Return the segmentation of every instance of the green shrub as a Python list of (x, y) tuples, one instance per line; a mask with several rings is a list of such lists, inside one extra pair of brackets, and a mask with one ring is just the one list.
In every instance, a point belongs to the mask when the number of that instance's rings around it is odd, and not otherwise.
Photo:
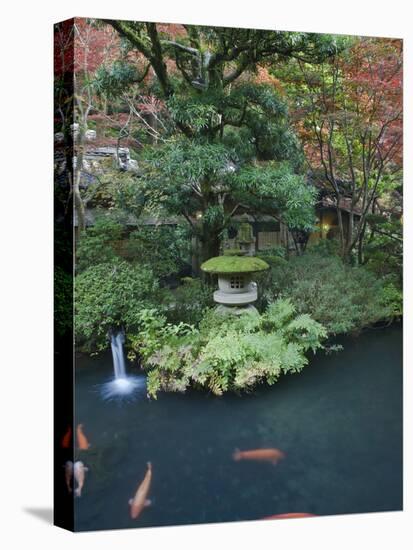
[(316, 351), (327, 334), (323, 326), (306, 314), (296, 315), (294, 305), (288, 300), (280, 300), (270, 305), (263, 315), (254, 312), (238, 316), (218, 314), (215, 310), (209, 310), (198, 329), (185, 323), (171, 324), (155, 310), (141, 312), (141, 330), (129, 338), (133, 352), (130, 357), (139, 354), (148, 373), (148, 393), (154, 398), (159, 391), (185, 391), (188, 387), (206, 388), (218, 396), (227, 391), (250, 390), (259, 383), (274, 384), (282, 374), (299, 372), (308, 362), (306, 354), (309, 350)]
[(183, 322), (189, 324), (198, 325), (204, 315), (204, 313), (208, 308), (213, 306), (213, 292), (216, 288), (207, 284), (201, 280), (189, 277), (186, 277), (181, 280), (182, 284), (177, 288), (169, 291), (165, 291), (166, 314), (168, 322), (175, 323)]
[(336, 239), (320, 239), (315, 243), (309, 245), (307, 249), (308, 254), (316, 254), (324, 257), (339, 256), (340, 250), (340, 242)]
[(158, 283), (150, 269), (145, 266), (138, 266), (116, 258), (112, 261), (92, 266), (75, 277), (75, 326), (76, 336), (88, 351), (106, 348), (107, 332), (114, 327), (123, 327), (127, 331), (136, 329), (141, 309), (153, 306), (159, 299)]
[(371, 215), (367, 218), (370, 228), (370, 234), (366, 242), (364, 249), (365, 263), (366, 267), (378, 276), (391, 280), (400, 290), (402, 286), (403, 272), (403, 228), (401, 219), (393, 216), (389, 218), (384, 216), (375, 215)]
[(333, 256), (325, 256), (313, 251), (299, 257), (293, 257), (287, 262), (272, 267), (269, 277), (269, 282), (263, 296), (268, 302), (280, 297), (289, 298), (300, 313), (308, 313), (317, 321), (323, 324), (330, 334), (335, 334), (360, 331), (364, 327), (371, 325), (392, 315), (389, 300), (386, 296), (384, 282), (362, 267), (352, 267), (343, 263), (339, 257)]
[(127, 245), (127, 251), (130, 258), (149, 265), (157, 277), (162, 278), (178, 273), (190, 264), (191, 239), (188, 230), (187, 226), (164, 226), (143, 226), (131, 233), (129, 237), (129, 241)]
[(403, 314), (403, 295), (402, 290), (397, 283), (392, 281), (391, 278), (386, 278), (384, 283), (383, 294), (383, 301), (384, 305), (388, 307), (391, 312), (391, 316), (395, 318), (401, 317)]
[(73, 328), (73, 279), (72, 274), (66, 271), (57, 265), (54, 271), (54, 315), (56, 336), (62, 337), (69, 334), (69, 336)]
[(286, 248), (283, 246), (275, 246), (267, 248), (260, 250), (259, 255), (268, 262), (267, 258), (272, 258), (276, 257), (284, 259), (286, 258)]
[(99, 217), (93, 226), (87, 228), (85, 232), (80, 239), (77, 245), (76, 256), (76, 269), (78, 272), (86, 269), (90, 266), (112, 261), (117, 255), (113, 243), (120, 239), (123, 231), (122, 225), (111, 219), (103, 217)]
[(93, 226), (87, 228), (77, 244), (77, 253), (76, 270), (79, 272), (91, 266), (112, 261), (116, 257), (122, 257), (132, 262), (148, 265), (156, 277), (161, 278), (176, 274), (183, 270), (190, 262), (190, 253), (191, 241), (186, 226), (142, 226), (131, 232), (128, 237), (124, 235), (125, 226), (115, 220), (100, 215)]

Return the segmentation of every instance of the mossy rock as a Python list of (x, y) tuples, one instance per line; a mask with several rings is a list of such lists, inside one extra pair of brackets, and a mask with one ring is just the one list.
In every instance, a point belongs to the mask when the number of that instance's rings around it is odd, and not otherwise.
[(209, 259), (201, 265), (201, 270), (202, 270), (208, 273), (222, 274), (229, 273), (250, 273), (263, 271), (269, 268), (269, 265), (261, 259), (256, 257), (228, 256), (217, 256)]

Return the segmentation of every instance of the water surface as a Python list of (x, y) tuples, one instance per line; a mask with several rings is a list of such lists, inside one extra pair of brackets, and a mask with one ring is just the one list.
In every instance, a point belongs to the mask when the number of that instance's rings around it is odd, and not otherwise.
[[(294, 512), (304, 512), (321, 515), (400, 510), (402, 506), (402, 333), (400, 325), (388, 329), (368, 332), (357, 338), (343, 338), (344, 351), (333, 355), (317, 354), (300, 374), (287, 376), (271, 387), (261, 387), (251, 395), (215, 397), (206, 393), (160, 394), (158, 400), (147, 400), (145, 389), (138, 391), (133, 402), (103, 401), (97, 388), (112, 375), (111, 353), (96, 358), (81, 356), (76, 364), (76, 423), (82, 423), (92, 447), (87, 451), (78, 451), (76, 458), (82, 460), (89, 468), (82, 496), (75, 500), (75, 530), (91, 530), (259, 519), (270, 515)], [(128, 502), (145, 473), (147, 460), (153, 463), (153, 477), (150, 495), (153, 505), (144, 510), (137, 520), (130, 520)], [(234, 449), (253, 449), (261, 447), (275, 447), (283, 450), (288, 456), (276, 466), (264, 463), (234, 462), (232, 456)]]

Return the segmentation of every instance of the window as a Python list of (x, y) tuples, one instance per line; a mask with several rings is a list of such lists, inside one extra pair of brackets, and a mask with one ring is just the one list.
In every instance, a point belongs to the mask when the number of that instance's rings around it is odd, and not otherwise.
[(231, 289), (239, 289), (244, 288), (244, 280), (242, 276), (232, 276), (230, 280), (230, 285)]

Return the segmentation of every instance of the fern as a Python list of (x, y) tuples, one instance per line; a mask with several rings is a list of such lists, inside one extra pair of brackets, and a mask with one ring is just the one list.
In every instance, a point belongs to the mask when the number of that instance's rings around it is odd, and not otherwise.
[(254, 314), (246, 314), (239, 317), (223, 316), (212, 310), (207, 313), (198, 330), (191, 326), (183, 323), (172, 325), (152, 311), (143, 312), (141, 316), (142, 330), (139, 335), (130, 339), (138, 347), (144, 366), (148, 371), (148, 393), (154, 397), (158, 391), (184, 391), (191, 385), (206, 388), (217, 396), (231, 390), (251, 390), (259, 383), (274, 384), (282, 374), (300, 372), (309, 362), (305, 354), (310, 348), (313, 352), (322, 347), (322, 341), (326, 336), (326, 329), (306, 314), (296, 316), (293, 304), (288, 300), (278, 300), (269, 306), (268, 310), (262, 315)]

